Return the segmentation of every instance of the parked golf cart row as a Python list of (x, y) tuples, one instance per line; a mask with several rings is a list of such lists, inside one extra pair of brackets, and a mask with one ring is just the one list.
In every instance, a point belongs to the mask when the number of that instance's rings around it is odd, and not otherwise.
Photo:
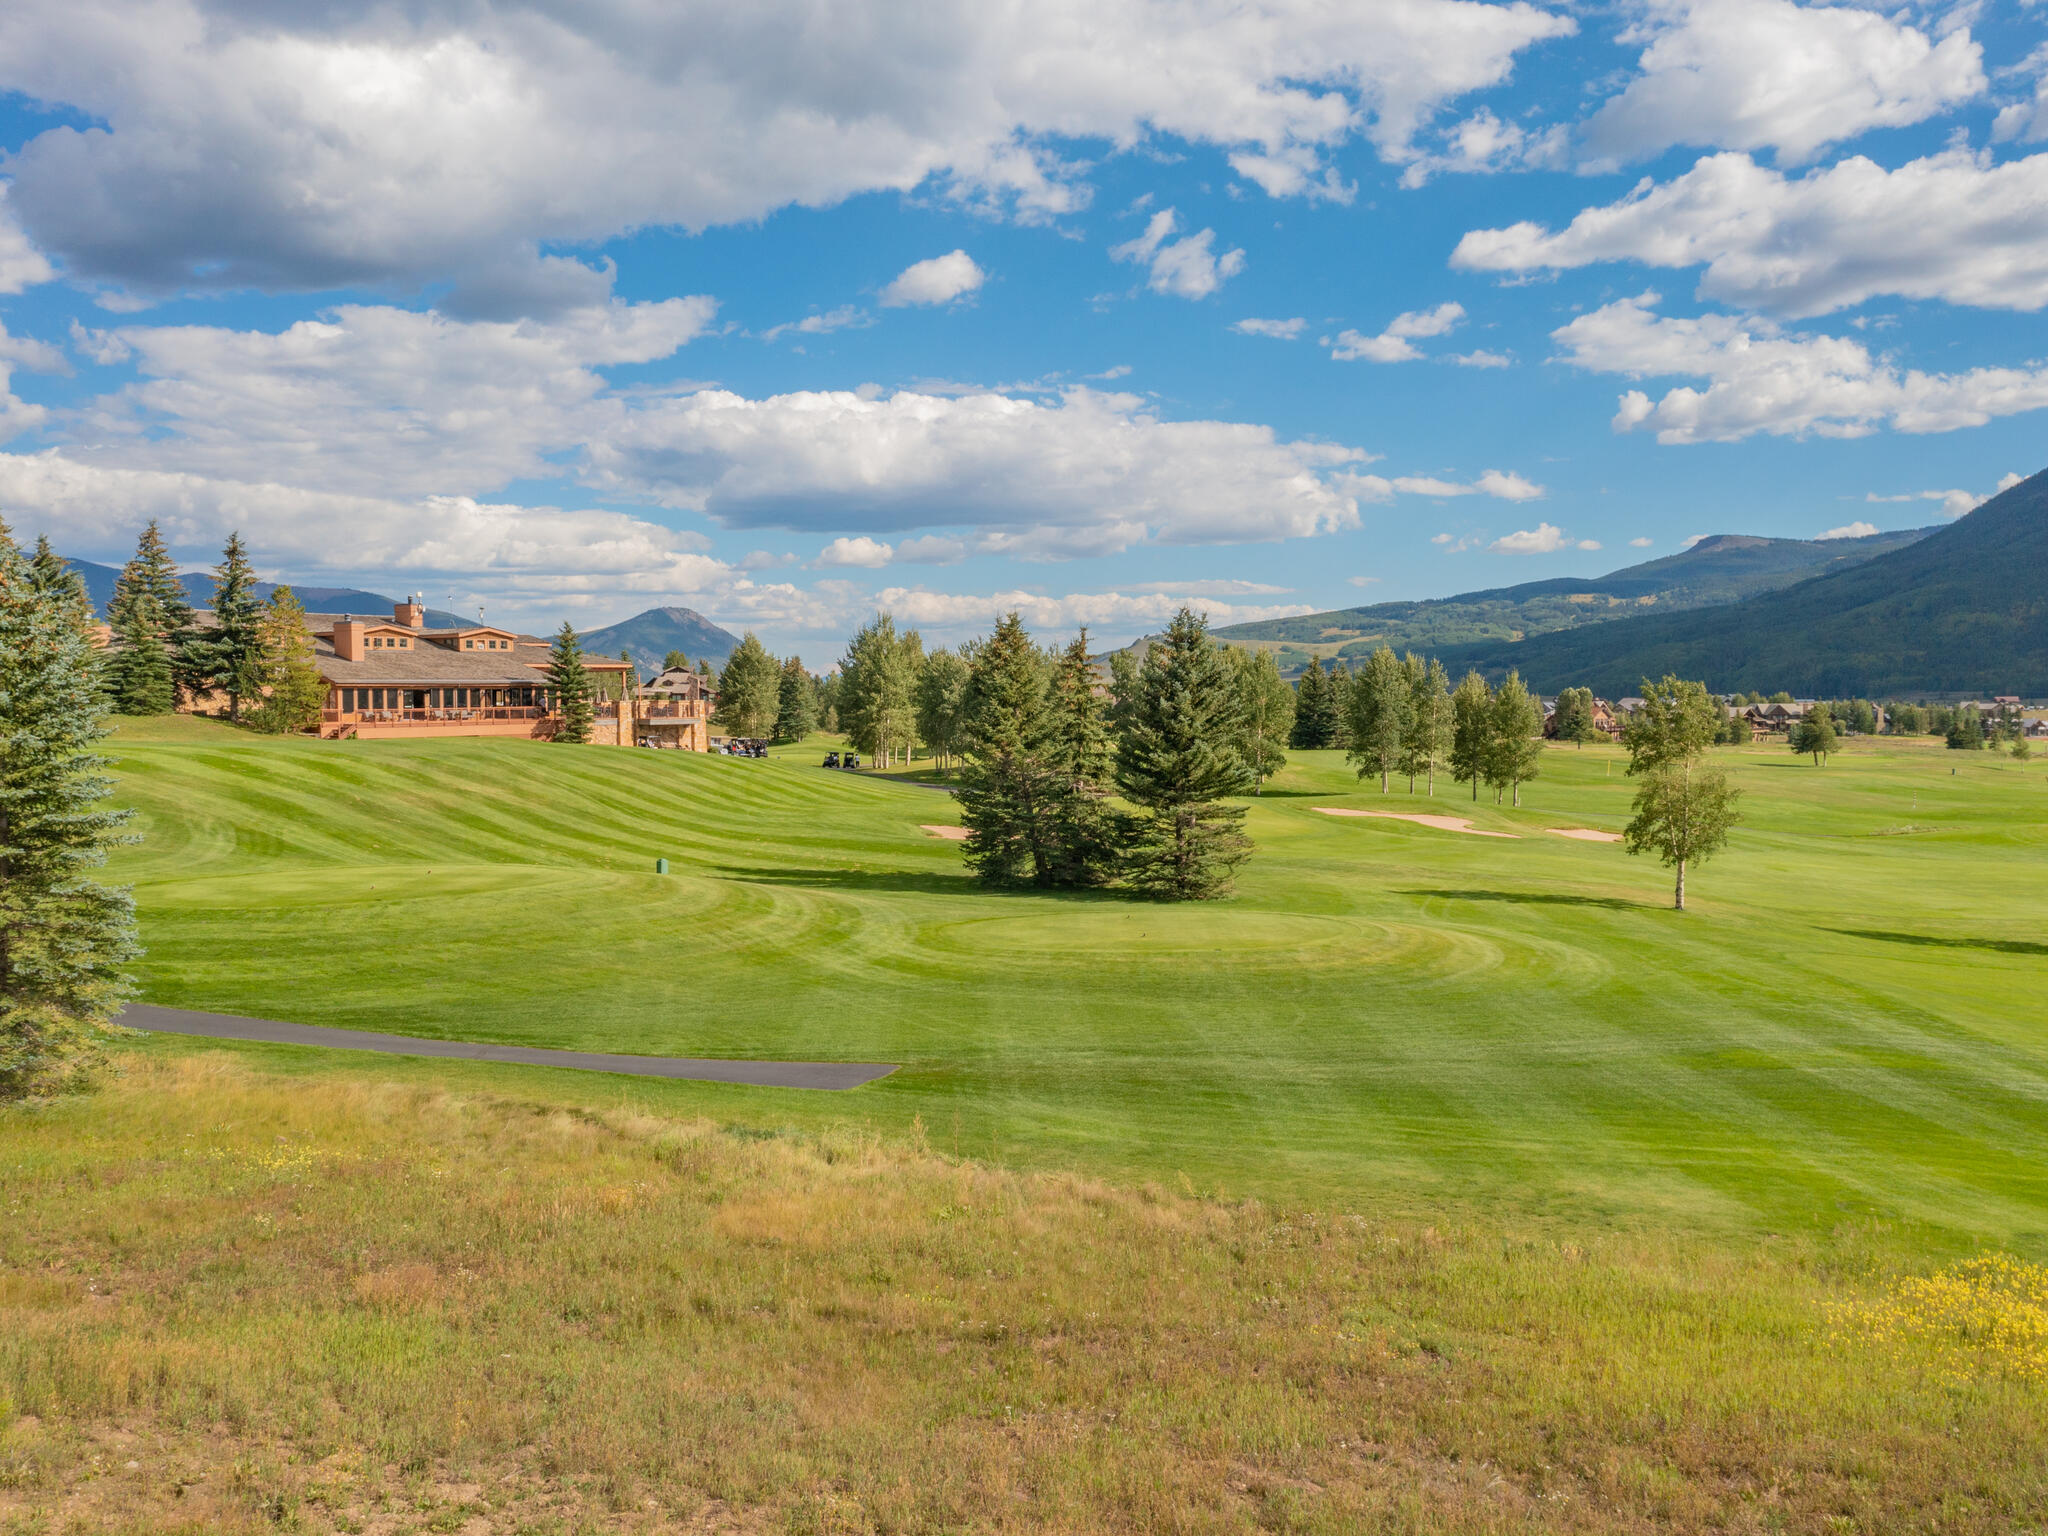
[(823, 762), (823, 767), (851, 770), (857, 770), (862, 766), (858, 752), (848, 750), (827, 752)]
[(735, 738), (727, 740), (714, 749), (724, 755), (755, 758), (764, 758), (768, 757), (767, 744), (764, 740)]

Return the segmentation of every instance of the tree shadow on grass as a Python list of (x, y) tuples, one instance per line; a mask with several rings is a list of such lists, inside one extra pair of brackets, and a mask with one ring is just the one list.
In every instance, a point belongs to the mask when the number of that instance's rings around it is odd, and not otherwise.
[(1891, 931), (1842, 928), (1828, 928), (1830, 932), (1879, 941), (1919, 946), (1984, 950), (2015, 954), (2048, 956), (2048, 943), (1968, 937), (1946, 937), (1911, 934)]
[(729, 866), (719, 872), (723, 878), (760, 884), (865, 893), (975, 896), (992, 899), (1027, 897), (1086, 902), (1130, 902), (1131, 891), (1058, 889), (1032, 887), (998, 888), (983, 886), (970, 875), (886, 870), (775, 868), (761, 869)]
[(1397, 890), (1397, 894), (1471, 901), (1486, 901), (1520, 904), (1561, 905), (1597, 907), (1615, 910), (1660, 910), (1650, 904), (1618, 898), (1556, 893), (1509, 891), (1478, 889), (1418, 889)]

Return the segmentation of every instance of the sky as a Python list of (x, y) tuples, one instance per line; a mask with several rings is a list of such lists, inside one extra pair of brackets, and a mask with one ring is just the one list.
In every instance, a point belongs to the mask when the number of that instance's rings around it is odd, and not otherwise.
[(8, 0), (0, 32), (0, 517), (74, 556), (118, 564), (152, 516), (191, 569), (239, 529), (264, 577), (394, 592), (530, 628), (597, 627), (658, 604), (686, 605), (822, 670), (874, 611), (953, 644), (1014, 608), (1048, 641), (1084, 625), (1105, 644), (1156, 630), (1185, 602), (1220, 624), (1616, 569), (1724, 531), (1810, 538), (1941, 523), (2045, 463), (2048, 392), (2048, 3), (1835, 6), (1778, 0), (1632, 0), (1616, 5), (1445, 0), (750, 0), (393, 0)]

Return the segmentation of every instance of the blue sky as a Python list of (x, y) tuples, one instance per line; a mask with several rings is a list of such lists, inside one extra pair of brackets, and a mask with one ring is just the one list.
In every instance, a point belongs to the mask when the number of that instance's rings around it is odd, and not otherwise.
[(402, 590), (525, 624), (603, 624), (659, 602), (684, 603), (822, 667), (853, 624), (880, 606), (942, 643), (979, 632), (1012, 605), (1051, 638), (1083, 622), (1106, 641), (1155, 629), (1184, 600), (1221, 622), (1612, 569), (1724, 530), (1801, 536), (1938, 522), (2041, 464), (2048, 358), (2048, 5), (1868, 9), (1762, 0), (1668, 0), (1612, 7), (1400, 0), (1364, 4), (1042, 0), (1038, 5), (669, 7), (464, 1), (277, 9), (239, 0), (19, 0), (0, 21), (0, 508), (74, 555), (117, 562), (152, 515), (194, 566), (240, 527), (267, 575)]

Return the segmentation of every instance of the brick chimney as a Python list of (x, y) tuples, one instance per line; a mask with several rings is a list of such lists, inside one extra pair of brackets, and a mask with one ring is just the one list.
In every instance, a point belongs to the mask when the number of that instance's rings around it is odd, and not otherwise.
[(397, 624), (416, 629), (423, 628), (425, 612), (423, 605), (416, 596), (410, 596), (404, 600), (394, 604), (394, 619)]

